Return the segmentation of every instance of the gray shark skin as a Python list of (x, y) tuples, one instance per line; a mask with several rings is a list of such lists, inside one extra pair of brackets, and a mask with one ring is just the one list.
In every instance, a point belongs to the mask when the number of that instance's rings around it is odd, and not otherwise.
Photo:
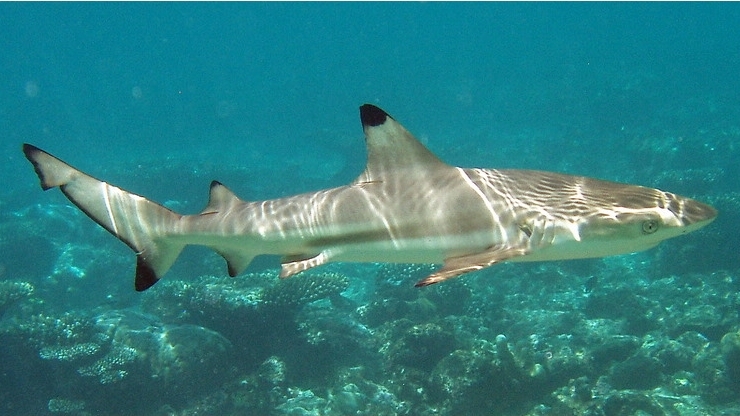
[(345, 186), (276, 199), (250, 202), (241, 200), (219, 182), (212, 182), (207, 207), (196, 215), (182, 215), (144, 198), (87, 175), (41, 149), (25, 143), (22, 151), (33, 165), (44, 190), (58, 186), (66, 197), (97, 223), (131, 247), (137, 255), (135, 290), (142, 291), (156, 283), (170, 268), (185, 245), (190, 244), (208, 246), (225, 258), (230, 276), (239, 275), (258, 254), (282, 254), (280, 277), (287, 277), (329, 262), (374, 262), (441, 263), (442, 267), (415, 285), (425, 286), (505, 261), (541, 261), (609, 256), (649, 249), (664, 240), (700, 229), (714, 220), (718, 212), (707, 204), (656, 189), (542, 171), (459, 168), (443, 163), (385, 111), (368, 103), (359, 108), (369, 157), (366, 168), (355, 181)]

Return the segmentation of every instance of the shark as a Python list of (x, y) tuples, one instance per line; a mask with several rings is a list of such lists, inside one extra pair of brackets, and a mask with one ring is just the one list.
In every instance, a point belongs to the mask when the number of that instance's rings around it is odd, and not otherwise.
[(443, 162), (390, 115), (375, 105), (363, 104), (359, 110), (367, 148), (367, 166), (353, 182), (339, 187), (263, 201), (243, 201), (218, 180), (211, 183), (208, 203), (201, 213), (182, 215), (148, 199), (91, 176), (33, 145), (23, 143), (22, 150), (33, 166), (43, 190), (58, 187), (68, 199), (94, 221), (129, 246), (136, 254), (135, 291), (150, 289), (170, 268), (186, 245), (200, 245), (213, 249), (225, 259), (230, 277), (241, 274), (257, 255), (282, 255), (280, 277), (285, 278), (331, 262), (425, 263), (442, 265), (414, 286), (426, 286), (504, 262), (546, 261), (611, 256), (650, 249), (664, 240), (700, 229), (713, 221), (718, 213), (711, 205), (658, 189), (559, 173), (530, 170), (467, 168), (453, 166)]

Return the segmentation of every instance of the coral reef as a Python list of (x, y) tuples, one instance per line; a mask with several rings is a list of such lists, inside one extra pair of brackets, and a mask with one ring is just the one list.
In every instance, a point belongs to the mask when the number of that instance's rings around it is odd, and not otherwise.
[[(204, 276), (193, 282), (166, 280), (142, 297), (142, 313), (130, 309), (53, 315), (29, 311), (44, 310), (27, 284), (4, 285), (18, 292), (10, 303), (32, 305), (13, 309), (0, 328), (1, 352), (10, 368), (24, 368), (29, 378), (46, 374), (45, 383), (37, 386), (40, 401), (27, 404), (29, 413), (81, 414), (108, 411), (189, 415), (197, 413), (303, 415), (489, 414), (516, 415), (575, 414), (591, 415), (688, 414), (697, 408), (708, 414), (733, 406), (740, 380), (737, 275), (720, 270), (709, 277), (689, 273), (648, 280), (637, 274), (628, 282), (619, 274), (625, 270), (640, 270), (628, 257), (623, 265), (604, 261), (599, 279), (570, 274), (558, 265), (530, 267), (527, 279), (516, 278), (514, 267), (501, 266), (495, 286), (484, 273), (427, 290), (406, 289), (386, 277), (399, 271), (424, 274), (426, 266), (380, 265), (374, 284), (383, 295), (361, 305), (341, 295), (353, 283), (347, 275), (336, 273), (307, 273), (281, 282), (270, 272), (252, 274), (238, 279)], [(111, 400), (112, 393), (123, 389), (140, 398), (134, 407), (125, 397)], [(545, 291), (544, 279), (555, 280)]]
[(347, 289), (349, 281), (345, 275), (334, 273), (308, 273), (292, 278), (281, 280), (274, 284), (265, 288), (262, 293), (262, 300), (266, 307), (279, 308), (282, 310), (294, 310), (316, 300), (338, 296), (342, 292)]
[(346, 276), (335, 273), (309, 273), (289, 279), (276, 280), (273, 273), (253, 273), (236, 279), (204, 276), (193, 282), (167, 280), (160, 283), (157, 291), (149, 291), (144, 294), (141, 306), (144, 310), (169, 322), (207, 323), (216, 326), (220, 320), (232, 320), (235, 316), (247, 318), (273, 313), (277, 309), (281, 315), (294, 315), (302, 306), (320, 299), (336, 297), (348, 287), (348, 280)]
[[(89, 316), (71, 313), (56, 317), (37, 315), (26, 321), (4, 327), (0, 334), (1, 342), (32, 352), (14, 358), (20, 362), (8, 362), (19, 366), (22, 362), (28, 372), (42, 372), (51, 370), (50, 391), (64, 392), (65, 396), (48, 398), (48, 410), (53, 413), (74, 413), (84, 409), (93, 412), (135, 413), (150, 406), (146, 401), (157, 403), (163, 394), (198, 394), (211, 389), (229, 369), (230, 343), (220, 335), (204, 328), (191, 325), (162, 325), (148, 317), (129, 311), (112, 311), (96, 316)], [(132, 406), (125, 397), (115, 400), (99, 396), (108, 389), (112, 392), (122, 389), (141, 398), (142, 402)], [(157, 380), (156, 386), (151, 385), (150, 380)], [(87, 386), (81, 389), (74, 387)]]
[(6, 310), (16, 302), (21, 299), (30, 297), (34, 291), (34, 287), (31, 283), (22, 281), (0, 281), (0, 317), (2, 317)]
[(85, 402), (78, 400), (72, 400), (64, 398), (53, 398), (48, 401), (47, 409), (50, 413), (55, 414), (78, 414), (85, 409)]
[[(740, 385), (740, 333), (737, 324), (739, 299), (734, 295), (738, 279), (735, 274), (718, 270), (710, 279), (689, 273), (644, 281), (637, 274), (630, 284), (620, 276), (620, 270), (640, 268), (605, 261), (599, 281), (569, 273), (557, 265), (532, 267), (527, 280), (508, 275), (514, 268), (500, 267), (502, 277), (492, 286), (485, 275), (421, 291), (381, 281), (399, 270), (424, 274), (426, 266), (380, 265), (374, 285), (385, 295), (360, 305), (341, 295), (352, 282), (343, 273), (307, 273), (284, 281), (275, 279), (273, 272), (256, 273), (237, 279), (204, 276), (193, 282), (166, 280), (142, 297), (142, 311), (110, 310), (91, 315), (72, 312), (54, 316), (41, 313), (25, 314), (41, 306), (33, 302), (34, 291), (24, 291), (14, 302), (29, 302), (37, 306), (14, 310), (17, 316), (7, 316), (0, 332), (1, 353), (17, 352), (7, 365), (27, 368), (30, 374), (49, 374), (47, 386), (38, 386), (42, 399), (34, 407), (55, 414), (80, 414), (119, 408), (123, 413), (297, 415), (495, 414), (503, 415), (585, 414), (584, 415), (691, 414), (689, 409), (704, 409), (705, 414), (721, 411), (735, 401), (737, 386)], [(134, 408), (123, 399), (110, 400), (113, 390), (125, 389), (141, 399)], [(553, 279), (559, 284), (542, 291), (539, 279)], [(69, 381), (86, 389), (69, 388)]]

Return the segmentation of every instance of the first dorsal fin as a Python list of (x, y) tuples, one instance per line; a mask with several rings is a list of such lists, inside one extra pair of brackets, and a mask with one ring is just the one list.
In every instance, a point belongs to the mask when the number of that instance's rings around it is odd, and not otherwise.
[(361, 183), (373, 181), (382, 181), (389, 171), (409, 170), (423, 171), (442, 168), (448, 166), (422, 144), (400, 124), (383, 110), (371, 104), (365, 104), (360, 107), (360, 116), (366, 139), (368, 158), (367, 166), (356, 182)]
[(203, 215), (216, 213), (220, 211), (224, 211), (229, 207), (241, 201), (234, 193), (221, 183), (215, 180), (211, 182), (208, 206), (199, 214)]

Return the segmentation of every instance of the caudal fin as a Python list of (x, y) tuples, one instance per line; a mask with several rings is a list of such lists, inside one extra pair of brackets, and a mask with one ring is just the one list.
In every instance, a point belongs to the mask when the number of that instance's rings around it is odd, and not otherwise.
[(66, 197), (92, 219), (133, 249), (137, 255), (137, 265), (135, 287), (137, 291), (142, 291), (150, 287), (160, 279), (172, 265), (183, 248), (182, 244), (174, 243), (166, 238), (176, 232), (177, 224), (182, 216), (158, 204), (92, 177), (80, 171), (48, 153), (30, 144), (23, 144), (23, 151), (27, 159), (32, 163), (44, 190), (59, 187)]

